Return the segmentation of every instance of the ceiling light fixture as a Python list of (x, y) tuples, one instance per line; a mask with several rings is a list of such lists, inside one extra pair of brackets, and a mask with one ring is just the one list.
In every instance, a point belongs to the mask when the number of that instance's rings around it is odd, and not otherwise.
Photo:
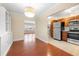
[(24, 12), (25, 16), (30, 17), (34, 17), (35, 15), (34, 9), (31, 7), (26, 7), (24, 11), (26, 12)]

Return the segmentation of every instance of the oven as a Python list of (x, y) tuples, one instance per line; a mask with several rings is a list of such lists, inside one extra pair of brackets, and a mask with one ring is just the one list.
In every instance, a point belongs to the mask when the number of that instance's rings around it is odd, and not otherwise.
[(69, 32), (68, 35), (68, 42), (79, 45), (79, 33), (77, 32)]
[(73, 19), (75, 20), (71, 20), (69, 23), (69, 29), (68, 38), (68, 42), (79, 45), (79, 19)]

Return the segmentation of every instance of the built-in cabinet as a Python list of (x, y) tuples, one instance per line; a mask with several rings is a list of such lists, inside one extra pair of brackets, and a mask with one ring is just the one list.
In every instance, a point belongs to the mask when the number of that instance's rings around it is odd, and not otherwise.
[(6, 55), (8, 51), (8, 50), (10, 47), (13, 41), (12, 38), (11, 23), (11, 17), (8, 11), (2, 6), (0, 6), (0, 55)]
[(4, 7), (0, 6), (0, 36), (6, 32), (11, 32), (11, 17), (9, 13)]
[(62, 41), (66, 41), (67, 43), (67, 40), (68, 32), (63, 31), (62, 34)]

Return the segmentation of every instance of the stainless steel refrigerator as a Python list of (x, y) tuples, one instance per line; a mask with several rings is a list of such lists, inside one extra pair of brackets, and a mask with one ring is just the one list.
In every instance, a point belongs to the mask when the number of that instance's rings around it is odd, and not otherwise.
[(53, 24), (54, 30), (53, 28), (54, 32), (53, 30), (54, 34), (53, 32), (54, 38), (54, 39), (61, 40), (61, 23), (60, 22), (56, 22)]

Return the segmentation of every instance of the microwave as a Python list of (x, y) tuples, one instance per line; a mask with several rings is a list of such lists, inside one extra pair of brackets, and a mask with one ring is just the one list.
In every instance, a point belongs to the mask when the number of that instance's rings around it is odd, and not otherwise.
[(69, 22), (69, 30), (74, 30), (77, 31), (75, 30), (79, 31), (79, 20), (73, 20)]
[(79, 20), (73, 20), (69, 22), (69, 25), (79, 25)]

